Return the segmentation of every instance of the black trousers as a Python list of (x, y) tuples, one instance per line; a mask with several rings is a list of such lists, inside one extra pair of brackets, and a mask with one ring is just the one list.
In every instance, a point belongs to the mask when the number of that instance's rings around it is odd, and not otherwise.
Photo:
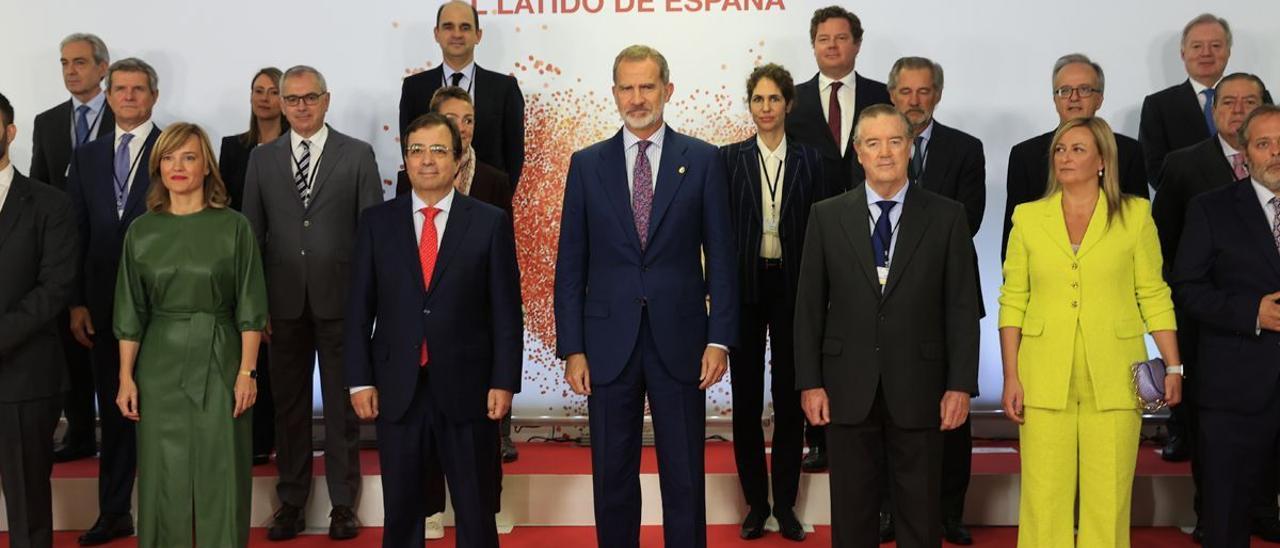
[[(101, 514), (117, 515), (130, 513), (137, 460), (136, 430), (133, 422), (123, 417), (116, 403), (119, 387), (119, 344), (112, 334), (109, 323), (104, 327), (97, 327), (94, 337), (94, 346), (91, 351), (101, 430), (101, 446), (99, 468), (99, 509)], [(110, 318), (109, 314), (102, 312), (103, 316), (94, 315), (95, 318)]]
[(65, 395), (62, 411), (66, 418), (68, 425), (61, 442), (63, 446), (75, 449), (83, 448), (92, 450), (96, 449), (96, 421), (94, 372), (90, 356), (90, 350), (80, 345), (71, 334), (69, 324), (69, 313), (64, 311), (56, 321), (67, 365), (69, 388)]
[(275, 448), (275, 409), (270, 378), (269, 355), (269, 348), (264, 346), (259, 349), (257, 364), (257, 382), (258, 390), (254, 408), (252, 430), (252, 455), (269, 455)]
[(9, 545), (13, 548), (48, 548), (52, 546), (52, 514), (50, 478), (53, 462), (53, 437), (64, 395), (50, 397), (20, 402), (0, 402), (0, 441), (0, 478), (0, 485), (3, 489), (9, 530)]
[[(967, 420), (955, 429), (943, 432), (941, 491), (942, 516), (945, 521), (962, 522), (964, 506), (971, 475), (972, 449), (971, 422)], [(882, 503), (881, 512), (892, 512), (892, 503), (890, 495), (890, 479), (886, 476), (881, 488)]]
[(424, 518), (438, 510), (436, 478), (442, 470), (448, 485), (451, 501), (455, 510), (456, 544), (459, 548), (495, 548), (499, 545), (495, 520), (500, 492), (500, 441), (497, 423), (486, 419), (456, 422), (445, 417), (430, 399), (430, 366), (420, 373), (414, 397), (404, 417), (394, 422), (381, 419), (376, 420), (385, 512), (383, 548), (395, 548), (424, 545)]
[[(1199, 456), (1202, 481), (1200, 495), (1202, 502), (1200, 521), (1206, 548), (1247, 548), (1250, 544), (1250, 527), (1257, 501), (1258, 484), (1273, 480), (1277, 463), (1274, 457), (1280, 449), (1280, 388), (1275, 388), (1266, 409), (1256, 414), (1244, 414), (1203, 407), (1199, 409)], [(1268, 489), (1274, 488), (1274, 483), (1268, 483)]]
[(740, 481), (747, 504), (754, 508), (768, 508), (770, 480), (765, 458), (765, 446), (762, 426), (766, 332), (771, 346), (771, 393), (773, 400), (774, 428), (772, 450), (772, 481), (774, 508), (792, 509), (797, 498), (803, 449), (804, 417), (795, 383), (793, 332), (794, 307), (792, 292), (787, 291), (784, 272), (781, 268), (768, 268), (759, 271), (759, 302), (742, 304), (739, 343), (730, 361), (733, 410), (732, 418), (735, 456)]
[(890, 479), (890, 489), (896, 523), (897, 546), (904, 548), (936, 548), (941, 546), (941, 506), (940, 502), (942, 434), (937, 428), (907, 429), (895, 425), (885, 405), (883, 394), (879, 392), (866, 420), (857, 424), (832, 424), (827, 426), (831, 496), (832, 546), (838, 548), (863, 548), (879, 546), (878, 517), (881, 506), (880, 488), (886, 476)]
[(331, 502), (335, 506), (355, 507), (361, 480), (358, 455), (359, 426), (344, 379), (342, 355), (343, 319), (325, 319), (314, 317), (308, 304), (299, 318), (289, 319), (272, 318), (272, 342), (269, 346), (272, 391), (275, 405), (278, 481), (277, 493), (280, 500), (289, 505), (303, 507), (309, 497), (312, 483), (312, 423), (313, 375), (318, 354), (323, 407), (325, 437), (324, 450), (326, 479)]

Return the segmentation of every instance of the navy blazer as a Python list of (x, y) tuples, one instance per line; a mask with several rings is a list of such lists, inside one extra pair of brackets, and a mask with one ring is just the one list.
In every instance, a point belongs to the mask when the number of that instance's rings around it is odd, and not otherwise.
[[(743, 303), (756, 303), (759, 299), (759, 264), (763, 225), (762, 183), (760, 175), (760, 152), (755, 135), (748, 139), (721, 147), (720, 152), (728, 177), (730, 204), (734, 229), (737, 266)], [(784, 277), (788, 288), (787, 300), (793, 300), (799, 277), (799, 268), (809, 213), (813, 204), (839, 193), (840, 189), (831, 188), (824, 176), (822, 159), (816, 150), (793, 139), (788, 139), (780, 200), (779, 237), (781, 241)]]
[[(843, 191), (863, 182), (865, 173), (854, 152), (851, 137), (843, 151), (832, 136), (827, 121), (827, 113), (822, 107), (819, 86), (819, 77), (816, 73), (810, 80), (797, 85), (794, 107), (785, 120), (788, 137), (817, 149), (826, 162), (825, 173), (831, 182)], [(854, 125), (864, 109), (875, 104), (892, 104), (885, 83), (872, 80), (855, 73), (855, 98)], [(848, 132), (854, 132), (852, 125)]]
[(1199, 333), (1197, 364), (1196, 402), (1203, 407), (1245, 414), (1261, 413), (1274, 395), (1280, 376), (1280, 332), (1264, 330), (1257, 332), (1259, 306), (1263, 297), (1280, 287), (1280, 255), (1272, 236), (1269, 216), (1260, 204), (1251, 182), (1245, 179), (1199, 195), (1191, 201), (1171, 278), (1176, 306), (1198, 323)]
[(736, 344), (739, 305), (728, 194), (723, 165), (714, 146), (667, 128), (656, 176), (647, 247), (642, 251), (632, 213), (622, 133), (572, 154), (565, 189), (555, 279), (554, 303), (558, 356), (585, 353), (590, 363), (592, 384), (607, 384), (621, 373), (638, 341), (642, 313), (648, 313), (649, 327), (667, 372), (678, 381), (696, 384), (701, 370), (701, 356), (710, 342), (732, 347)]
[(72, 306), (88, 306), (95, 330), (110, 333), (117, 273), (125, 234), (131, 223), (146, 211), (145, 197), (150, 186), (149, 167), (151, 152), (161, 132), (156, 123), (144, 142), (125, 204), (123, 216), (117, 216), (114, 183), (115, 131), (111, 132), (77, 149), (72, 159), (68, 179), (68, 191), (82, 244), (79, 280), (73, 292)]
[(523, 328), (519, 274), (510, 219), (502, 210), (455, 192), (429, 288), (424, 287), (410, 194), (364, 210), (358, 226), (344, 333), (345, 376), (348, 386), (375, 386), (379, 393), (380, 419), (396, 422), (405, 414), (413, 398), (420, 369), (421, 342), (427, 340), (431, 394), (437, 409), (454, 422), (486, 419), (489, 389), (520, 391), (523, 358)]

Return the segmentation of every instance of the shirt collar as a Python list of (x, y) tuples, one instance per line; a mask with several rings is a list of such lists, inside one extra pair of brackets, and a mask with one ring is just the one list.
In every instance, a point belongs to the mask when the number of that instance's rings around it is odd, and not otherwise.
[[(305, 139), (311, 143), (311, 149), (314, 150), (318, 149), (322, 150), (326, 142), (329, 132), (327, 124), (324, 124), (317, 132), (310, 137)], [(291, 150), (297, 150), (304, 138), (294, 130), (292, 128), (290, 131)]]
[(150, 133), (154, 127), (154, 123), (152, 120), (148, 120), (129, 131), (125, 131), (118, 125), (116, 126), (115, 137), (117, 143), (125, 133), (133, 135), (135, 139), (140, 137), (144, 139), (149, 136)]
[(935, 121), (930, 117), (929, 125), (917, 136), (924, 138), (924, 144), (926, 148), (931, 139), (932, 131), (935, 125)]
[[(664, 140), (666, 127), (665, 122), (647, 139), (651, 143), (651, 147), (655, 148), (660, 151)], [(624, 150), (629, 150), (638, 143), (641, 139), (632, 132), (630, 128), (624, 126), (623, 131), (623, 138)]]
[[(456, 191), (452, 187), (447, 195), (439, 201), (433, 206), (446, 214), (450, 211)], [(429, 206), (420, 198), (416, 192), (410, 191), (413, 210), (415, 214), (419, 212), (424, 208)]]
[[(870, 184), (864, 182), (864, 184), (868, 205), (874, 207), (876, 202), (886, 200), (871, 188)], [(905, 183), (896, 194), (887, 200), (900, 204), (904, 203), (907, 190), (910, 185)]]
[[(1204, 90), (1211, 88), (1202, 84), (1193, 78), (1189, 78), (1188, 80), (1194, 91), (1197, 96), (1200, 96)], [(1215, 84), (1216, 87), (1216, 81)]]
[(787, 147), (787, 142), (785, 134), (775, 150), (771, 152), (757, 133), (756, 140), (757, 146), (764, 158), (774, 158), (780, 161), (785, 159)]
[(1251, 177), (1250, 181), (1259, 201), (1263, 207), (1265, 211), (1271, 199), (1276, 198), (1277, 194), (1273, 192), (1255, 179)]
[(826, 90), (833, 82), (838, 81), (842, 83), (846, 87), (850, 89), (854, 89), (856, 78), (856, 71), (852, 70), (847, 74), (839, 79), (832, 79), (819, 72), (819, 90)]
[(474, 73), (475, 67), (475, 63), (474, 60), (469, 63), (460, 70), (454, 70), (446, 63), (442, 63), (443, 74), (447, 81), (454, 73), (462, 73), (467, 78), (471, 78)]
[(1225, 156), (1229, 159), (1232, 156), (1236, 154), (1243, 154), (1243, 152), (1235, 149), (1218, 133), (1217, 138)]
[(99, 91), (98, 94), (87, 102), (81, 102), (77, 97), (73, 96), (71, 97), (73, 114), (82, 105), (89, 107), (91, 113), (98, 113), (102, 108), (105, 102), (105, 92)]
[(11, 161), (5, 168), (0, 169), (0, 195), (3, 195), (6, 190), (10, 188), (15, 177), (15, 169)]

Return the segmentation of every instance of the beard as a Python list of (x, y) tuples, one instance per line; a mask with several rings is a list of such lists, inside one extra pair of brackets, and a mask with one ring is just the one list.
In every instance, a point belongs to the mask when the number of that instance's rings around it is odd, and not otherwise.
[(619, 112), (625, 124), (629, 129), (636, 130), (650, 127), (662, 117), (663, 110), (661, 106), (645, 114), (629, 114), (625, 112)]
[[(1269, 165), (1259, 170), (1254, 173), (1252, 178), (1274, 193), (1280, 194), (1280, 162), (1274, 161)], [(0, 158), (4, 157), (2, 151), (0, 151)]]

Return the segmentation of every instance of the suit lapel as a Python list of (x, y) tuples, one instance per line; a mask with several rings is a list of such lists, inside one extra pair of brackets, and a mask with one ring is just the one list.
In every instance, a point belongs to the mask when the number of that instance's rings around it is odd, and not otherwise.
[(785, 160), (782, 195), (778, 210), (781, 218), (787, 211), (793, 195), (797, 192), (805, 192), (807, 189), (800, 189), (799, 178), (803, 152), (798, 144), (788, 141)]
[(923, 170), (916, 181), (927, 190), (938, 192), (941, 185), (940, 180), (944, 178), (950, 158), (948, 154), (951, 146), (945, 126), (935, 121), (926, 150), (927, 154)]
[[(134, 211), (140, 208), (145, 209), (145, 198), (151, 182), (150, 177), (149, 164), (152, 151), (161, 131), (157, 125), (154, 124), (145, 141), (137, 163), (136, 172), (125, 203), (123, 218), (129, 218)], [(136, 213), (141, 214), (142, 210)]]
[(445, 231), (433, 271), (431, 282), (427, 290), (428, 296), (439, 284), (443, 273), (450, 265), (452, 257), (459, 246), (459, 242), (466, 237), (471, 217), (472, 201), (459, 193), (455, 193), (451, 210), (447, 219)]
[(8, 236), (13, 233), (15, 224), (26, 208), (25, 202), (30, 191), (29, 180), (14, 168), (13, 177), (10, 190), (2, 208), (0, 208), (0, 248), (1, 250)]
[(754, 137), (749, 142), (744, 143), (738, 155), (740, 166), (747, 175), (750, 185), (746, 190), (752, 216), (757, 222), (762, 223), (763, 206), (761, 200), (761, 181), (759, 169), (759, 157), (757, 156), (760, 152)]
[(622, 133), (621, 129), (601, 152), (601, 160), (598, 166), (598, 178), (608, 201), (612, 205), (622, 230), (635, 249), (639, 252), (640, 242), (635, 226), (626, 171), (626, 163)]
[(407, 250), (402, 255), (405, 263), (404, 267), (410, 271), (417, 273), (414, 277), (416, 287), (421, 295), (426, 291), (422, 275), (422, 265), (418, 251), (419, 247), (414, 226), (415, 222), (412, 197), (407, 193), (395, 199), (402, 202), (395, 206), (396, 215), (392, 221), (393, 229), (393, 246)]
[[(273, 148), (268, 149), (275, 158), (270, 164), (280, 170), (276, 178), (264, 178), (264, 181), (281, 181), (286, 188), (282, 190), (292, 197), (291, 199), (300, 209), (304, 208), (301, 198), (296, 189), (295, 178), (295, 168), (292, 144), (291, 131), (287, 131), (281, 137), (265, 146)], [(263, 192), (269, 191), (263, 188)]]
[[(1100, 193), (1097, 203), (1079, 248), (1075, 255), (1077, 259), (1082, 257), (1095, 247), (1104, 234), (1109, 228), (1107, 221), (1109, 216), (1109, 208), (1105, 194)], [(1065, 220), (1063, 224), (1065, 231)]]
[(667, 125), (665, 133), (659, 168), (655, 180), (653, 208), (650, 213), (650, 219), (647, 241), (652, 244), (656, 233), (683, 180), (688, 164), (685, 154), (687, 147), (681, 136)]
[(1178, 94), (1180, 107), (1186, 111), (1189, 116), (1191, 116), (1199, 122), (1195, 125), (1202, 136), (1209, 133), (1208, 126), (1203, 114), (1203, 110), (1199, 103), (1198, 95), (1188, 79), (1182, 85), (1182, 89), (1186, 92)]
[(1236, 207), (1238, 216), (1245, 225), (1245, 231), (1254, 241), (1255, 246), (1276, 273), (1280, 275), (1280, 252), (1277, 248), (1274, 240), (1266, 211), (1259, 202), (1251, 182), (1246, 179), (1236, 183), (1238, 187), (1236, 194)]
[(310, 192), (310, 204), (316, 204), (319, 193), (327, 180), (333, 172), (342, 162), (348, 138), (330, 127), (328, 138), (318, 160), (317, 172)]
[(869, 212), (866, 198), (865, 183), (857, 186), (843, 197), (849, 213), (840, 216), (840, 224), (853, 249), (855, 260), (860, 266), (866, 280), (872, 289), (878, 293), (880, 292), (879, 280), (875, 268), (873, 253), (870, 242), (870, 230), (867, 224), (867, 220)]
[(885, 286), (883, 298), (887, 298), (901, 279), (914, 256), (916, 250), (932, 219), (928, 212), (930, 197), (917, 186), (908, 185), (903, 204), (903, 209), (899, 222), (898, 234), (890, 264), (889, 277)]
[(1046, 231), (1051, 241), (1064, 253), (1069, 257), (1075, 258), (1076, 254), (1071, 248), (1070, 240), (1065, 221), (1065, 215), (1062, 210), (1062, 193), (1058, 192), (1048, 199), (1040, 203), (1046, 221), (1041, 224), (1042, 229)]
[(808, 99), (804, 101), (812, 105), (814, 121), (820, 129), (822, 146), (827, 148), (829, 152), (833, 152), (832, 156), (837, 157), (844, 157), (843, 151), (840, 150), (839, 145), (833, 138), (829, 129), (827, 122), (827, 113), (823, 111), (821, 97), (821, 80), (819, 75), (816, 74), (811, 81), (812, 83), (811, 91), (807, 91)]

